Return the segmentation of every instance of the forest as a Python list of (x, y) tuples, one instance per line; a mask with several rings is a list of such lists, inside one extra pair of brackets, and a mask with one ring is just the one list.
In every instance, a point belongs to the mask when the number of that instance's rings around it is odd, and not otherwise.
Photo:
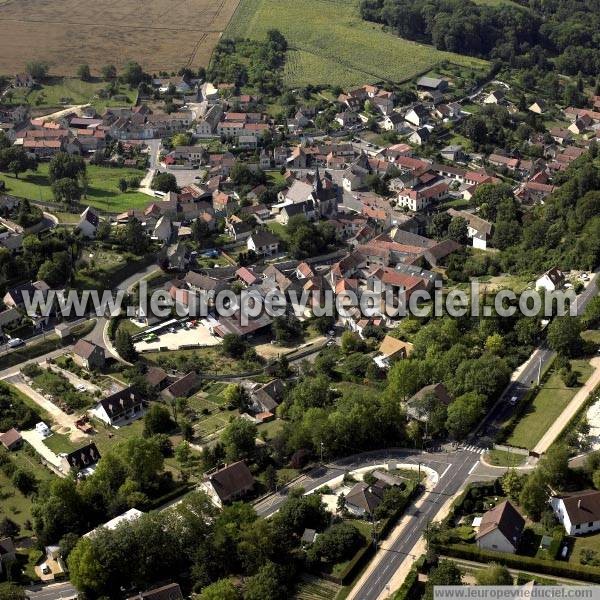
[(595, 76), (600, 69), (599, 33), (600, 29), (600, 12), (594, 0), (565, 1), (561, 0), (546, 2), (534, 0), (518, 9), (514, 4), (480, 5), (468, 0), (429, 0), (422, 2), (415, 0), (361, 0), (360, 11), (363, 19), (383, 24), (393, 30), (400, 37), (433, 45), (440, 50), (500, 61), (514, 68), (528, 68), (537, 67), (547, 71), (554, 70), (570, 75), (580, 73)]

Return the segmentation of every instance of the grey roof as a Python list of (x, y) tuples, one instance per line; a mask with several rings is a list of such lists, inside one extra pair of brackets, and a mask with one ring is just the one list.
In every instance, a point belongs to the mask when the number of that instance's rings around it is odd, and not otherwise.
[(281, 241), (277, 237), (270, 232), (265, 230), (261, 230), (256, 232), (251, 235), (251, 238), (256, 247), (260, 247), (267, 246), (273, 244), (277, 244)]

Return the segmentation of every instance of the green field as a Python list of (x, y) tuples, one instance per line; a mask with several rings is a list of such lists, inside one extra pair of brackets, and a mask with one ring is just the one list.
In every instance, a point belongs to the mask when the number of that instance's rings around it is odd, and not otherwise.
[(485, 61), (436, 50), (432, 47), (407, 41), (382, 30), (381, 26), (361, 20), (358, 10), (358, 0), (242, 0), (225, 33), (225, 37), (264, 39), (266, 32), (273, 28), (279, 29), (287, 39), (290, 46), (285, 71), (285, 83), (291, 86), (326, 84), (349, 86), (384, 80), (399, 82), (408, 80), (445, 60), (469, 67), (481, 67)]
[[(122, 212), (126, 210), (144, 207), (151, 202), (151, 197), (140, 192), (134, 191), (121, 192), (118, 187), (118, 183), (121, 178), (142, 177), (145, 173), (139, 169), (123, 168), (113, 168), (94, 165), (87, 165), (87, 172), (89, 179), (89, 185), (86, 198), (81, 199), (82, 210), (88, 205), (112, 212)], [(53, 202), (54, 198), (48, 176), (48, 163), (40, 163), (36, 172), (29, 171), (20, 175), (18, 179), (7, 175), (0, 175), (0, 180), (5, 182), (7, 192), (18, 196), (36, 200)]]
[(137, 92), (123, 85), (119, 86), (118, 94), (110, 98), (100, 98), (98, 92), (107, 85), (106, 82), (96, 80), (85, 82), (77, 78), (56, 78), (49, 78), (48, 82), (31, 90), (23, 89), (12, 90), (12, 101), (15, 103), (25, 101), (34, 108), (60, 108), (65, 106), (81, 104), (92, 104), (99, 112), (108, 106), (123, 106), (135, 103)]
[[(506, 444), (529, 449), (532, 449), (556, 420), (578, 391), (580, 387), (567, 388), (555, 370), (550, 375), (533, 401), (523, 417), (517, 424), (510, 437), (506, 440)], [(587, 360), (571, 360), (573, 370), (579, 372), (579, 385), (583, 384), (592, 373), (592, 368)]]

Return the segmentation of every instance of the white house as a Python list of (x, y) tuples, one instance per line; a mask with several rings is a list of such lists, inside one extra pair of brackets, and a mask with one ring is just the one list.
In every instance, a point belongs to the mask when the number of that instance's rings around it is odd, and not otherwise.
[(80, 220), (75, 228), (80, 231), (85, 238), (95, 238), (100, 221), (98, 215), (94, 212), (92, 208), (88, 206), (80, 216)]
[(464, 218), (467, 223), (467, 235), (472, 241), (473, 248), (483, 249), (487, 249), (487, 243), (492, 231), (492, 224), (478, 216), (469, 212), (452, 209), (448, 209), (448, 214), (452, 217)]
[(130, 387), (119, 391), (112, 395), (102, 399), (90, 410), (91, 414), (105, 423), (109, 425), (114, 425), (120, 421), (134, 419), (140, 417), (143, 413), (144, 402), (139, 394)]
[(101, 525), (82, 536), (85, 538), (91, 537), (101, 529), (112, 530), (116, 529), (120, 525), (124, 523), (130, 523), (139, 519), (144, 513), (138, 509), (132, 508), (122, 514)]
[(429, 111), (422, 105), (416, 105), (408, 111), (405, 115), (404, 119), (413, 125), (418, 127), (422, 127), (429, 119)]
[(544, 289), (547, 291), (555, 291), (563, 286), (565, 279), (564, 273), (556, 267), (553, 267), (536, 280), (536, 289)]
[(250, 236), (247, 241), (247, 246), (248, 250), (253, 250), (256, 254), (261, 255), (270, 256), (277, 253), (279, 248), (279, 239), (268, 231), (257, 231)]
[(208, 474), (201, 487), (208, 495), (214, 504), (220, 507), (229, 502), (242, 498), (254, 488), (255, 480), (244, 461), (239, 461)]
[(567, 535), (579, 535), (600, 530), (600, 491), (592, 490), (585, 490), (562, 496), (558, 496), (550, 498), (550, 504), (556, 517), (564, 527)]
[(476, 535), (476, 542), (478, 547), (483, 549), (509, 553), (515, 553), (517, 549), (526, 522), (513, 505), (507, 500), (486, 512), (483, 516)]

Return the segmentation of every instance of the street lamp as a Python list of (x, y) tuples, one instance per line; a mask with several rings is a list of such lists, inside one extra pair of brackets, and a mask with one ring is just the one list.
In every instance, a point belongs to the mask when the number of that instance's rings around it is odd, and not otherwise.
[(322, 465), (323, 463), (323, 454), (324, 444), (321, 440), (320, 445), (320, 461)]

